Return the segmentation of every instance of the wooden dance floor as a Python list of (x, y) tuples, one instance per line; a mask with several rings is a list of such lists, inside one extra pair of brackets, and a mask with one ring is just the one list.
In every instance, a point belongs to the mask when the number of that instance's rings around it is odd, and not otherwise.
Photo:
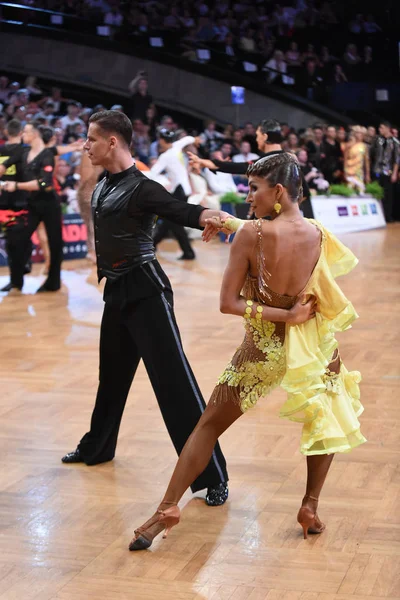
[[(50, 295), (32, 295), (43, 279), (38, 265), (26, 279), (24, 293), (0, 297), (0, 458), (0, 600), (361, 600), (400, 599), (400, 224), (380, 230), (342, 236), (360, 259), (360, 266), (341, 282), (345, 292), (352, 300), (361, 317), (350, 332), (340, 335), (342, 357), (349, 369), (362, 371), (363, 432), (369, 441), (365, 446), (335, 458), (320, 504), (320, 515), (327, 525), (327, 532), (304, 541), (295, 517), (304, 491), (305, 460), (299, 453), (300, 426), (277, 418), (284, 395), (278, 390), (242, 418), (222, 438), (222, 446), (228, 460), (230, 476), (230, 499), (224, 507), (207, 508), (201, 495), (185, 494), (181, 523), (166, 540), (158, 539), (150, 551), (130, 553), (127, 546), (135, 529), (155, 511), (176, 460), (145, 371), (141, 366), (127, 402), (115, 461), (100, 466), (62, 465), (60, 457), (72, 449), (87, 430), (97, 387), (99, 326), (103, 303), (94, 272), (85, 261), (64, 262), (62, 293)], [(160, 259), (174, 286), (177, 316), (186, 350), (205, 397), (209, 396), (217, 377), (242, 339), (241, 320), (219, 313), (218, 301), (221, 278), (229, 248), (217, 242), (207, 245), (197, 242), (198, 261), (186, 264), (175, 261), (180, 252), (172, 240), (161, 247)], [(0, 286), (9, 281), (6, 268), (0, 269)]]

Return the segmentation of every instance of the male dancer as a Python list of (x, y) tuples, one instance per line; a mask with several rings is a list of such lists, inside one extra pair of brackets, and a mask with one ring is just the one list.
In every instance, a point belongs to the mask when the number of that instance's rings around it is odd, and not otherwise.
[[(192, 193), (188, 172), (182, 153), (183, 148), (191, 144), (197, 144), (201, 141), (191, 136), (186, 136), (174, 142), (175, 133), (164, 128), (159, 131), (159, 145), (162, 153), (160, 155), (156, 163), (152, 166), (151, 171), (152, 175), (159, 175), (163, 172), (165, 172), (172, 185), (172, 195), (177, 199), (183, 202), (187, 202), (188, 197)], [(186, 231), (184, 227), (169, 220), (164, 219), (162, 223), (158, 223), (154, 235), (154, 243), (156, 247), (166, 236), (170, 230), (173, 232), (181, 248), (183, 253), (179, 260), (191, 260), (195, 259), (195, 254), (190, 242)]]
[[(65, 463), (84, 462), (91, 465), (112, 460), (115, 454), (119, 428), (128, 393), (140, 359), (144, 361), (166, 425), (177, 452), (180, 452), (204, 410), (205, 404), (183, 349), (173, 310), (173, 295), (169, 281), (156, 259), (151, 233), (156, 214), (182, 225), (203, 228), (206, 219), (222, 213), (183, 203), (174, 198), (159, 184), (150, 180), (136, 169), (130, 150), (132, 127), (128, 116), (118, 111), (106, 111), (92, 115), (89, 121), (88, 137), (85, 148), (93, 165), (102, 166), (109, 173), (96, 187), (92, 200), (95, 230), (95, 242), (99, 280), (107, 278), (104, 294), (105, 305), (100, 333), (100, 370), (98, 391), (89, 431), (81, 440), (76, 450), (63, 457)], [(213, 506), (223, 504), (228, 496), (226, 463), (220, 448), (216, 445), (210, 463), (193, 485), (191, 490), (196, 491), (208, 487), (206, 503)]]
[[(274, 119), (267, 119), (261, 121), (256, 131), (256, 140), (260, 155), (257, 160), (249, 162), (230, 162), (219, 160), (213, 160), (201, 159), (195, 155), (189, 153), (191, 162), (201, 167), (234, 175), (246, 175), (249, 165), (267, 156), (283, 153), (281, 143), (283, 138), (280, 123)], [(313, 218), (313, 212), (309, 196), (309, 191), (308, 184), (302, 176), (303, 198), (309, 198), (301, 203), (301, 209), (305, 217), (309, 218)]]

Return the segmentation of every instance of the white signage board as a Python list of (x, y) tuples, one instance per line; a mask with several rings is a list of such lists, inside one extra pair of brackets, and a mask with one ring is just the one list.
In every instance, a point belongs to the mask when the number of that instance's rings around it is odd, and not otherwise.
[(315, 219), (319, 221), (331, 231), (334, 233), (348, 233), (378, 228), (387, 226), (386, 225), (381, 203), (370, 196), (361, 197), (357, 196), (348, 198), (340, 196), (332, 196), (328, 197), (320, 196), (311, 196), (311, 202)]

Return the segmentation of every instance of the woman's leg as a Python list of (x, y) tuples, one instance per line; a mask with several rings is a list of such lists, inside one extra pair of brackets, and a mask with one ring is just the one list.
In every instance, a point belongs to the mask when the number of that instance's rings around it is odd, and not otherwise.
[(188, 439), (183, 449), (176, 466), (166, 492), (161, 506), (173, 503), (177, 504), (185, 492), (196, 478), (202, 473), (209, 462), (215, 445), (219, 437), (243, 414), (239, 406), (232, 402), (228, 401), (219, 404), (209, 403), (194, 430)]
[(50, 266), (50, 252), (47, 233), (43, 221), (37, 226), (37, 233), (41, 250), (44, 258), (44, 265), (42, 271), (43, 274), (48, 275), (49, 270)]
[[(320, 520), (317, 513), (318, 500), (334, 456), (334, 454), (323, 454), (319, 455), (307, 456), (307, 476), (306, 493), (303, 499), (301, 508), (299, 512), (298, 519), (300, 523), (304, 523), (303, 527), (305, 538), (308, 532), (314, 533), (321, 533), (326, 527)], [(340, 356), (337, 349), (333, 354), (331, 363), (328, 366), (329, 371), (333, 373), (340, 373)]]

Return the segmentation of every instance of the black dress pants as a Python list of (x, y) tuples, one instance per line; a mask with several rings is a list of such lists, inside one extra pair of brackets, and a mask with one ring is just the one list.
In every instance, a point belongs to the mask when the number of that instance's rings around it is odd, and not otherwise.
[[(182, 250), (185, 257), (189, 258), (195, 256), (195, 254), (189, 240), (188, 235), (184, 227), (166, 219), (163, 219), (161, 223), (157, 223), (154, 234), (154, 242), (155, 248), (164, 239), (168, 236), (169, 232), (171, 231), (177, 240)], [(181, 185), (180, 184), (172, 194), (175, 198), (184, 202), (187, 202), (187, 198)]]
[(382, 203), (386, 222), (393, 222), (393, 203), (394, 185), (391, 180), (391, 175), (380, 175), (379, 182), (382, 186), (384, 190), (384, 197)]
[(61, 285), (61, 265), (63, 253), (62, 228), (62, 215), (60, 203), (56, 195), (51, 192), (45, 192), (35, 195), (30, 202), (26, 225), (14, 231), (7, 232), (7, 249), (10, 259), (11, 283), (18, 287), (22, 287), (25, 266), (30, 256), (32, 247), (31, 236), (41, 222), (45, 225), (50, 251), (50, 265), (48, 277), (44, 284), (49, 290), (58, 290)]
[[(204, 410), (205, 404), (193, 373), (183, 350), (178, 327), (174, 316), (172, 292), (167, 278), (155, 260), (135, 270), (132, 290), (142, 290), (143, 297), (129, 299), (124, 303), (121, 297), (106, 299), (100, 332), (100, 362), (99, 385), (90, 430), (82, 439), (78, 447), (86, 464), (91, 465), (112, 460), (115, 454), (120, 423), (129, 391), (140, 360), (143, 359), (165, 423), (176, 451), (180, 453)], [(218, 443), (209, 464), (192, 486), (192, 490), (196, 491), (228, 480), (225, 460)], [(124, 282), (123, 292), (123, 296), (127, 295), (127, 286)]]
[(23, 279), (26, 266), (30, 258), (32, 251), (31, 234), (28, 227), (29, 223), (29, 216), (27, 214), (17, 216), (14, 224), (8, 226), (5, 233), (6, 243), (6, 250), (8, 258), (8, 262), (10, 273), (10, 281), (14, 287), (23, 288)]

